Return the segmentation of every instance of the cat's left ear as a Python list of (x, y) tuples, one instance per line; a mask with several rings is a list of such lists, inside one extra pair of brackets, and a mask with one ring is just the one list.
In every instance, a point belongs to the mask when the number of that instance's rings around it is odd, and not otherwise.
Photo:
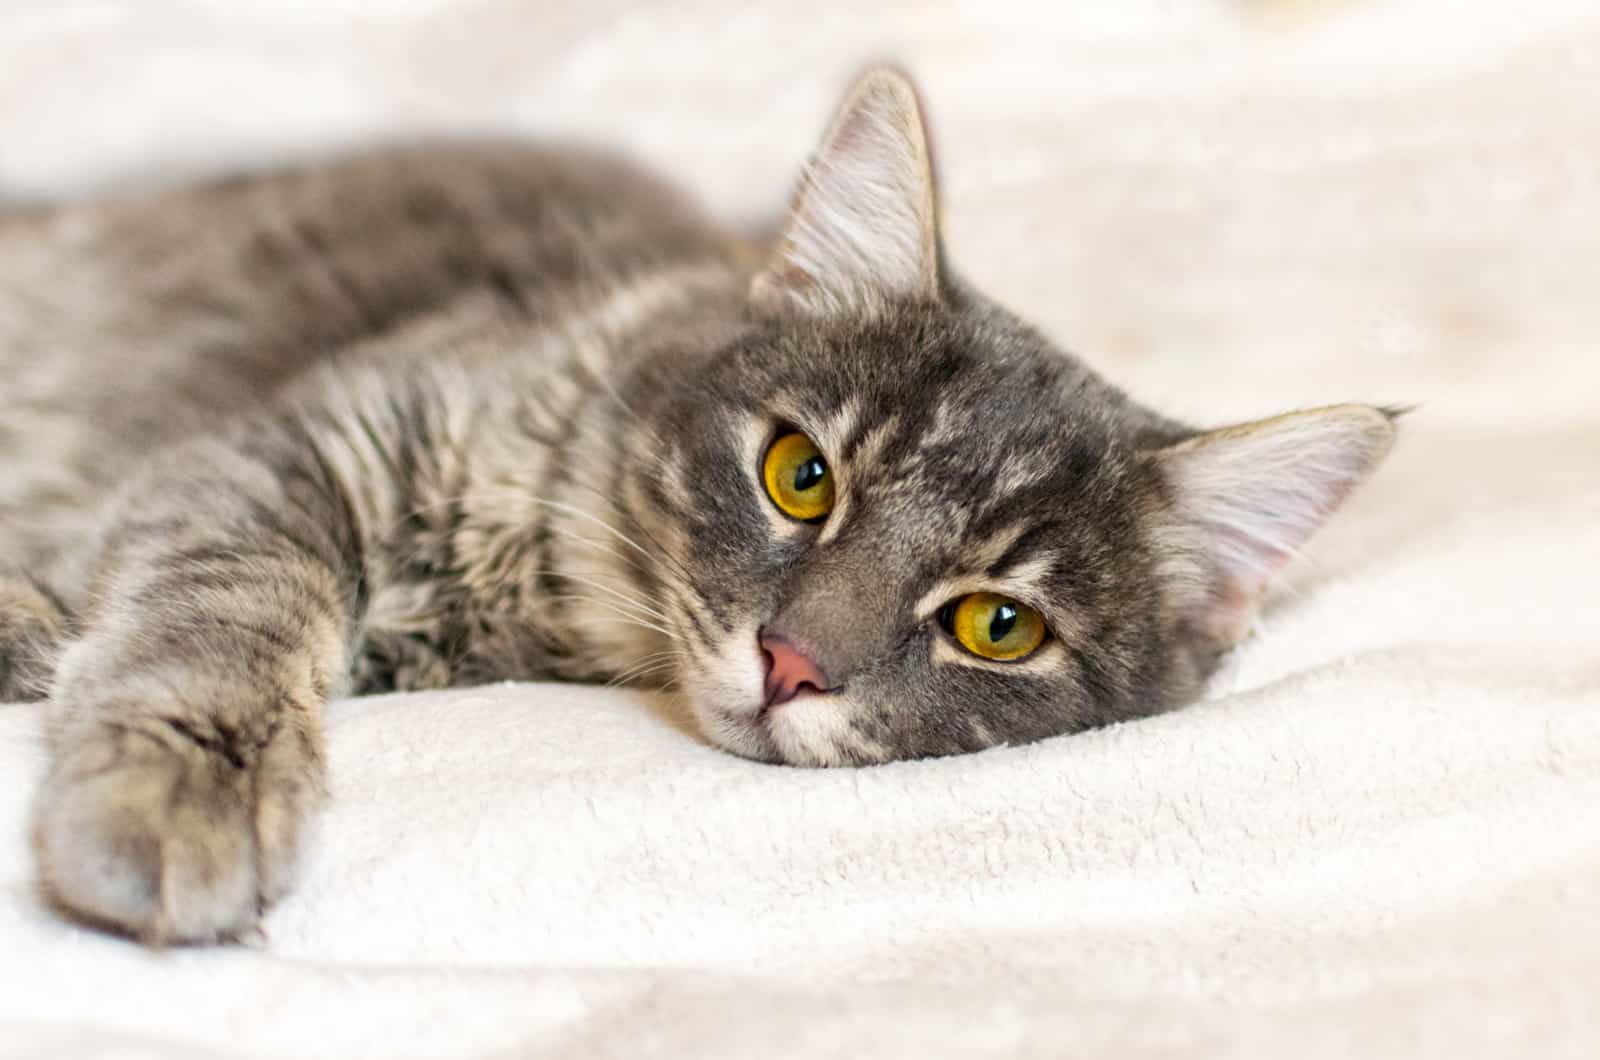
[(751, 285), (752, 302), (764, 311), (796, 310), (814, 315), (873, 311), (893, 300), (938, 298), (940, 286), (935, 184), (923, 117), (914, 86), (900, 71), (877, 67), (861, 77), (843, 103), (803, 177), (773, 254)]
[(1270, 581), (1381, 461), (1394, 444), (1398, 412), (1359, 405), (1346, 405), (1294, 413), (1200, 435), (1155, 453), (1169, 486), (1177, 536), (1173, 544), (1184, 569), (1175, 588), (1192, 627), (1221, 649), (1241, 640)]

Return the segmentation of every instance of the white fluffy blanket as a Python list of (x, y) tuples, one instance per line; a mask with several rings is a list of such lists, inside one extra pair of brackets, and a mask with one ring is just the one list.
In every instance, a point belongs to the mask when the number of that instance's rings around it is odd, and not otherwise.
[(1343, 398), (1422, 403), (1391, 463), (1314, 547), (1203, 706), (1106, 731), (960, 759), (823, 773), (758, 766), (703, 747), (645, 694), (537, 685), (339, 703), (330, 723), (337, 796), (303, 887), (270, 917), (261, 947), (153, 953), (59, 922), (31, 887), (23, 820), (41, 758), (35, 707), (0, 707), (0, 1053), (22, 1056), (927, 1056), (1591, 1057), (1600, 1053), (1600, 360), (1599, 16), (1589, 2), (1467, 6), (1458, 2), (1004, 5), (986, 1), (843, 6), (700, 0), (668, 9), (638, 2), (60, 3), (0, 7), (0, 190), (14, 198), (58, 197), (378, 139), (477, 129), (552, 132), (631, 145), (738, 217), (772, 210), (851, 67), (893, 54), (922, 76), (940, 148), (952, 255), (969, 273), (1152, 402), (1205, 422)]

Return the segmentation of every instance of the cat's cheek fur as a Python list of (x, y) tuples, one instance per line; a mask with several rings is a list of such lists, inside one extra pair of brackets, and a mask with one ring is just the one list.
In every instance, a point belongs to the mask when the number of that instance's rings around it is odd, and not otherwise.
[(734, 632), (710, 642), (697, 642), (680, 676), (679, 686), (701, 734), (714, 745), (743, 757), (769, 762), (781, 760), (778, 749), (762, 722), (764, 671), (762, 656), (757, 647), (757, 623), (736, 623)]

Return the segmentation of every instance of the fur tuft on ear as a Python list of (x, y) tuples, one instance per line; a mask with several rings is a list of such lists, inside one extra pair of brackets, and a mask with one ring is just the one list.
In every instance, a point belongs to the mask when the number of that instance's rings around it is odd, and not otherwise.
[(802, 180), (771, 258), (752, 284), (751, 301), (765, 311), (797, 310), (814, 315), (870, 311), (892, 299), (938, 297), (939, 287), (935, 186), (921, 108), (910, 80), (891, 68), (876, 68), (861, 76), (841, 106)]
[(1199, 570), (1183, 581), (1201, 583), (1185, 586), (1198, 628), (1224, 648), (1241, 639), (1269, 582), (1387, 454), (1395, 440), (1397, 413), (1366, 406), (1348, 405), (1293, 413), (1200, 435), (1156, 453), (1171, 488), (1181, 537), (1189, 543), (1184, 550), (1199, 561)]

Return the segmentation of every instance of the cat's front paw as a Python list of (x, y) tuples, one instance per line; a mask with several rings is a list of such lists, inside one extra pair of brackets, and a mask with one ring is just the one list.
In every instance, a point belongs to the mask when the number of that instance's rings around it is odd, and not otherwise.
[(99, 719), (59, 734), (53, 761), (34, 808), (34, 842), (41, 881), (49, 898), (71, 916), (154, 943), (230, 941), (253, 931), (263, 910), (291, 886), (310, 820), (324, 794), (319, 753), (293, 725), (266, 727), (252, 735), (207, 721), (146, 715), (127, 721)]

